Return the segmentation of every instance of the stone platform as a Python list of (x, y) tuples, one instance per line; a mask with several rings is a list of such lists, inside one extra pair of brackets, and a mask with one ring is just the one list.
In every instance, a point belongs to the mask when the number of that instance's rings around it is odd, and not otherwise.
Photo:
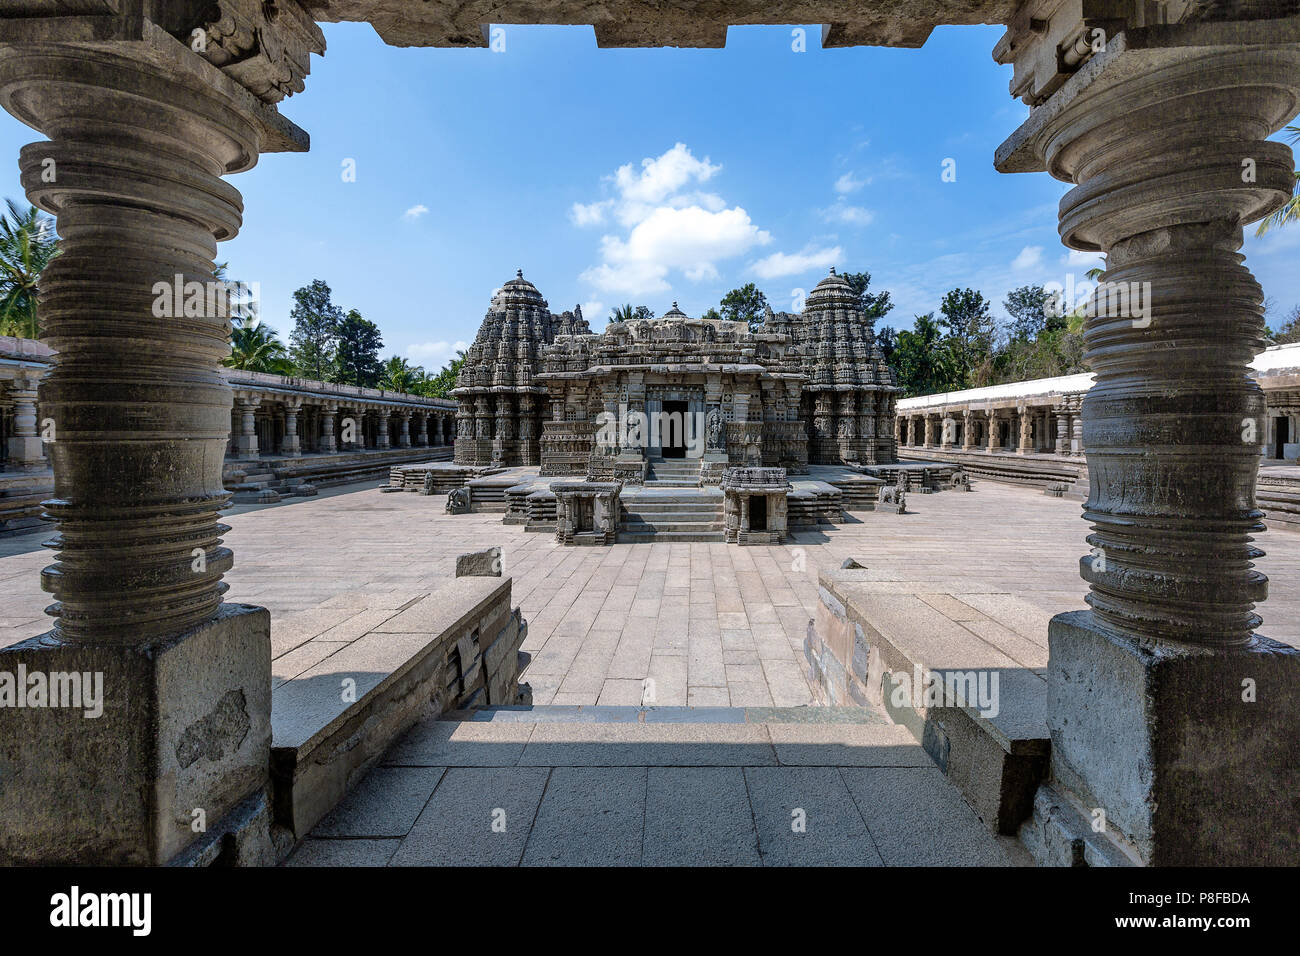
[(479, 711), (463, 720), (421, 721), (397, 744), (347, 801), (323, 820), (288, 862), (290, 866), (587, 865), (622, 866), (711, 865), (1001, 866), (1026, 862), (1017, 845), (990, 835), (904, 730), (862, 709), (812, 708), (547, 707)]

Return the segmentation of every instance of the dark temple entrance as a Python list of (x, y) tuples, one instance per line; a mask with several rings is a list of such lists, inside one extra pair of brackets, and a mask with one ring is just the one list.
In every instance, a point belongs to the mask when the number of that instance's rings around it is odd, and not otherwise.
[(663, 458), (685, 458), (686, 454), (685, 425), (688, 408), (687, 401), (664, 401), (662, 406), (661, 433), (660, 438)]

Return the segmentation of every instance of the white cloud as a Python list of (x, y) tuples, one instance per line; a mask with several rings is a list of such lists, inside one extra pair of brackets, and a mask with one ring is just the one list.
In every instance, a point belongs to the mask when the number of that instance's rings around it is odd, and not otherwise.
[(824, 270), (843, 260), (843, 249), (839, 246), (817, 249), (806, 248), (797, 253), (791, 254), (778, 252), (750, 264), (750, 269), (760, 278), (766, 280), (809, 272), (815, 269)]
[(429, 212), (429, 208), (422, 204), (417, 204), (407, 209), (403, 214), (403, 218), (414, 220)]
[(834, 221), (856, 226), (867, 226), (876, 218), (874, 212), (864, 207), (850, 205), (840, 202), (822, 211), (823, 219), (830, 221)]
[(460, 350), (468, 349), (470, 343), (463, 341), (450, 342), (443, 340), (412, 344), (407, 347), (405, 355), (409, 359), (415, 360), (420, 364), (424, 365), (428, 371), (435, 372), (443, 366)]
[(593, 300), (581, 303), (581, 309), (583, 313), (583, 317), (590, 323), (594, 323), (605, 317), (606, 311), (606, 306), (602, 301), (596, 300)]
[(1097, 252), (1068, 249), (1060, 260), (1062, 264), (1075, 269), (1088, 269), (1098, 266), (1104, 266), (1104, 256)]
[(714, 177), (723, 167), (693, 156), (685, 145), (679, 142), (661, 156), (642, 159), (639, 168), (631, 162), (622, 166), (606, 181), (612, 183), (618, 197), (587, 204), (573, 204), (570, 217), (576, 226), (604, 222), (608, 213), (627, 230), (625, 234), (603, 234), (600, 243), (600, 262), (585, 270), (579, 278), (601, 293), (629, 296), (661, 295), (672, 288), (668, 277), (676, 271), (692, 282), (719, 278), (718, 263), (771, 242), (771, 235), (757, 226), (742, 207), (729, 205), (719, 194), (692, 188)]
[(834, 190), (842, 195), (847, 195), (860, 190), (870, 183), (870, 178), (856, 178), (851, 171), (845, 173), (838, 178), (834, 185)]
[(696, 159), (685, 144), (679, 142), (658, 158), (646, 158), (642, 160), (639, 176), (631, 162), (616, 170), (614, 181), (621, 196), (627, 201), (651, 204), (659, 203), (693, 180), (700, 182), (706, 181), (722, 169), (721, 165), (712, 165), (707, 157), (702, 160)]
[(581, 227), (601, 224), (605, 221), (606, 211), (613, 206), (613, 200), (605, 200), (588, 204), (574, 203), (571, 208), (570, 218), (574, 225)]
[(1012, 270), (1020, 271), (1032, 269), (1041, 265), (1043, 260), (1043, 246), (1025, 246), (1015, 258), (1011, 265)]

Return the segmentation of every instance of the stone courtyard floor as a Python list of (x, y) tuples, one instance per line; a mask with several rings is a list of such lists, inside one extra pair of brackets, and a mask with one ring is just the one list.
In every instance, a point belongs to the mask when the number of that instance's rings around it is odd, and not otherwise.
[[(551, 536), (501, 524), (501, 514), (444, 515), (444, 497), (380, 493), (374, 484), (330, 489), (318, 496), (275, 505), (235, 507), (224, 519), (232, 528), (224, 540), (236, 552), (227, 599), (269, 607), (274, 625), (291, 626), (314, 607), (351, 589), (377, 593), (429, 590), (452, 575), (457, 554), (500, 544), (515, 598), (529, 623), (527, 679), (538, 705), (634, 705), (642, 702), (644, 680), (652, 678), (656, 705), (791, 707), (811, 702), (801, 643), (817, 602), (816, 571), (854, 557), (877, 580), (933, 584), (935, 590), (998, 589), (1053, 612), (1084, 607), (1085, 586), (1076, 569), (1087, 530), (1078, 503), (1007, 485), (979, 481), (974, 492), (908, 496), (912, 514), (859, 513), (835, 528), (795, 534), (784, 546), (742, 548), (718, 543), (622, 544), (606, 548), (558, 548)], [(0, 647), (48, 630), (44, 609), (52, 599), (39, 588), (39, 571), (53, 556), (39, 545), (50, 532), (0, 538)], [(1256, 542), (1267, 554), (1257, 565), (1270, 579), (1270, 599), (1261, 606), (1263, 635), (1300, 645), (1300, 533), (1282, 530), (1261, 533)]]
[[(1012, 839), (992, 836), (907, 731), (872, 709), (812, 707), (801, 644), (818, 601), (816, 571), (854, 557), (874, 580), (922, 584), (927, 591), (1000, 591), (1052, 613), (1084, 606), (1077, 559), (1088, 551), (1078, 503), (1011, 486), (979, 481), (974, 492), (909, 496), (910, 514), (858, 513), (836, 528), (796, 534), (784, 546), (743, 548), (708, 542), (557, 548), (551, 536), (501, 524), (500, 514), (446, 516), (443, 497), (380, 493), (373, 483), (327, 490), (318, 497), (230, 510), (226, 541), (236, 554), (227, 599), (270, 608), (276, 683), (315, 663), (290, 649), (323, 629), (352, 627), (339, 616), (353, 592), (399, 596), (432, 589), (452, 576), (457, 554), (498, 544), (529, 628), (524, 648), (533, 657), (522, 677), (533, 688), (534, 709), (480, 712), (419, 722), (292, 855), (289, 865), (815, 863), (878, 865), (1025, 863), (1024, 851)], [(0, 646), (47, 630), (39, 572), (52, 556), (39, 546), (46, 533), (0, 538)], [(1272, 530), (1257, 537), (1273, 595), (1261, 608), (1264, 634), (1300, 645), (1300, 533)], [(1024, 644), (1011, 628), (990, 628), (983, 639), (1014, 660)]]

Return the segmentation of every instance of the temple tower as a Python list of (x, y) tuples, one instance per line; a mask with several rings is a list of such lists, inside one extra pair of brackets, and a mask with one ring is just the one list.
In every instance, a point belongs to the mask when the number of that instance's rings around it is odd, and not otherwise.
[(537, 288), (518, 272), (495, 294), (473, 344), (468, 349), (456, 388), (450, 393), (459, 403), (454, 459), (458, 464), (479, 465), (534, 465), (540, 462), (539, 442), (545, 411), (546, 388), (534, 382), (542, 347), (552, 342), (557, 334), (589, 334), (590, 330), (579, 309), (554, 316)]
[(792, 333), (809, 380), (802, 389), (801, 416), (808, 426), (809, 460), (812, 464), (860, 463), (865, 464), (892, 463), (897, 460), (894, 438), (895, 392), (892, 374), (875, 340), (871, 324), (850, 284), (833, 269), (808, 296), (803, 313), (791, 323)]

